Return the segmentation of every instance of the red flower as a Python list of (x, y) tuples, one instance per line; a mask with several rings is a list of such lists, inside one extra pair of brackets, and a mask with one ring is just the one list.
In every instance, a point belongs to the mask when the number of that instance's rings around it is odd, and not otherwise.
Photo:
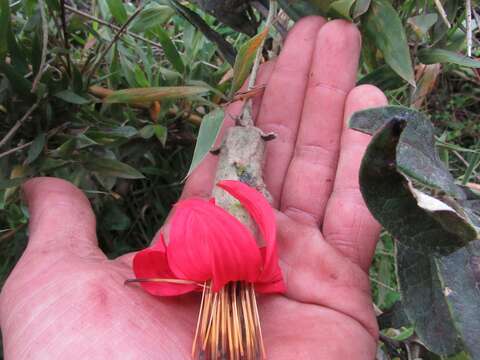
[(217, 185), (240, 201), (256, 223), (266, 246), (259, 248), (253, 235), (241, 222), (211, 201), (200, 199), (187, 199), (176, 204), (174, 214), (171, 221), (169, 237), (170, 242), (167, 248), (161, 233), (155, 245), (136, 254), (133, 261), (133, 267), (136, 277), (147, 292), (159, 296), (174, 296), (201, 289), (204, 282), (211, 280), (213, 291), (218, 291), (227, 283), (233, 281), (244, 281), (255, 284), (255, 290), (262, 293), (285, 292), (285, 287), (278, 261), (276, 246), (276, 227), (273, 209), (261, 193), (245, 184), (238, 181), (222, 181)]

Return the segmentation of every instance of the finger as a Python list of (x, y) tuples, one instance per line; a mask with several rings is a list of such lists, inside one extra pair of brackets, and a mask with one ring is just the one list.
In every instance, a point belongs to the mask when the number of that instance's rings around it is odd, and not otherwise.
[[(327, 241), (348, 257), (352, 261), (367, 271), (370, 265), (380, 230), (380, 226), (371, 215), (364, 202), (359, 189), (359, 169), (363, 155), (370, 140), (370, 136), (350, 129), (345, 125), (341, 140), (341, 149), (333, 191), (328, 203), (323, 228), (323, 233)], [(388, 103), (385, 96), (377, 87), (366, 85), (353, 89), (348, 96), (345, 109), (345, 124), (347, 120), (354, 112), (367, 108), (384, 106)]]
[[(207, 198), (211, 196), (216, 169), (219, 157), (208, 153), (206, 157), (187, 180), (182, 193), (181, 198), (198, 197), (202, 197)], [(235, 117), (239, 116), (243, 108), (244, 101), (236, 101), (227, 107), (226, 112), (226, 116), (220, 133), (217, 139), (216, 146), (219, 146), (228, 128), (234, 125), (234, 121)], [(274, 62), (267, 62), (261, 66), (256, 83), (259, 85), (265, 85), (268, 81), (273, 70), (274, 66)], [(258, 113), (263, 95), (259, 94), (253, 98), (253, 103), (254, 117)], [(245, 91), (247, 86), (248, 80), (247, 80), (240, 91)]]
[(327, 23), (318, 33), (313, 59), (311, 76), (308, 84), (300, 126), (295, 146), (294, 154), (288, 170), (282, 192), (281, 209), (288, 215), (302, 222), (319, 224), (323, 217), (325, 206), (331, 191), (336, 167), (342, 124), (344, 106), (347, 93), (354, 87), (361, 45), (360, 34), (354, 24), (341, 20), (337, 20)]
[(96, 221), (90, 203), (81, 190), (65, 180), (44, 177), (31, 179), (23, 185), (23, 192), (28, 205), (30, 215), (29, 228), (29, 242), (27, 251), (51, 251), (57, 253), (64, 251), (71, 252), (80, 256), (104, 256), (98, 247), (96, 235)]
[(284, 179), (292, 154), (303, 105), (304, 98), (308, 80), (316, 36), (319, 30), (326, 21), (320, 17), (306, 17), (297, 23), (288, 36), (284, 47), (278, 59), (274, 70), (266, 89), (258, 118), (256, 124), (265, 132), (274, 132), (277, 136), (275, 140), (268, 143), (264, 171), (266, 184), (274, 200), (274, 206), (278, 207)]

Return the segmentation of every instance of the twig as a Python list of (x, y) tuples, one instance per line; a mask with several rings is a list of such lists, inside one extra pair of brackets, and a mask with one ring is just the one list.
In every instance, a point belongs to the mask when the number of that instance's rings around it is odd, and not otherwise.
[(66, 4), (65, 5), (65, 0), (60, 0), (61, 10), (61, 22), (64, 40), (64, 46), (67, 51), (66, 50), (67, 67), (68, 73), (71, 74), (71, 62), (69, 48), (70, 48), (68, 38), (68, 34), (66, 20), (65, 8)]
[(467, 56), (470, 57), (472, 56), (473, 36), (472, 25), (472, 7), (471, 0), (466, 0), (466, 23), (467, 43)]
[[(118, 31), (122, 28), (118, 26), (110, 23), (106, 21), (79, 10), (69, 5), (65, 4), (65, 8), (73, 13), (93, 21), (97, 22), (102, 25), (106, 26), (113, 30)], [(142, 36), (127, 30), (124, 33), (136, 39), (144, 42), (152, 46), (162, 49), (162, 45), (158, 43), (146, 38)]]
[(44, 0), (39, 0), (40, 12), (42, 24), (42, 38), (43, 42), (42, 45), (41, 60), (37, 75), (34, 79), (32, 86), (31, 93), (35, 93), (36, 90), (44, 72), (46, 68), (47, 47), (48, 45), (48, 22), (46, 17), (45, 6)]
[[(264, 46), (266, 39), (266, 35), (260, 45), (257, 51), (250, 76), (247, 91), (250, 91), (254, 88), (260, 65)], [(241, 125), (246, 126), (252, 126), (254, 122), (253, 117), (253, 104), (252, 99), (248, 99), (244, 107), (242, 116), (240, 117), (240, 121)], [(271, 0), (270, 3), (269, 10), (265, 25), (265, 29), (269, 29), (272, 24), (274, 19), (277, 12), (277, 0)]]
[(397, 290), (390, 286), (372, 277), (370, 277), (370, 281), (371, 281), (382, 287), (383, 287), (393, 292), (397, 292)]
[(34, 142), (32, 141), (25, 143), (14, 148), (8, 150), (2, 153), (0, 153), (0, 158), (2, 158), (18, 151), (28, 147)]
[(118, 40), (122, 34), (126, 29), (128, 26), (143, 9), (144, 5), (141, 6), (137, 8), (137, 9), (127, 20), (120, 28), (115, 34), (113, 38), (101, 54), (99, 55), (97, 60), (92, 67), (91, 71), (90, 71), (88, 79), (90, 80), (91, 76), (93, 76), (93, 75), (105, 56), (106, 56), (112, 47)]
[(442, 4), (440, 1), (441, 0), (434, 0), (434, 2), (441, 17), (443, 21), (450, 30), (451, 26), (451, 25), (448, 19), (448, 17)]
[(16, 123), (9, 131), (0, 142), (0, 148), (8, 142), (14, 135), (23, 124), (30, 116), (36, 109), (39, 106), (41, 99), (38, 99), (37, 102), (32, 105), (21, 119), (16, 122)]

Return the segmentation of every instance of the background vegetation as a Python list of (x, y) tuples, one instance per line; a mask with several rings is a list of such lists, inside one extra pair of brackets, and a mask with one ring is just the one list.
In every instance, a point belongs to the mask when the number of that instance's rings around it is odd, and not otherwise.
[[(91, 200), (98, 218), (98, 234), (101, 247), (110, 258), (146, 246), (180, 193), (183, 180), (188, 171), (202, 117), (228, 98), (231, 87), (231, 69), (235, 54), (256, 30), (264, 2), (255, 5), (255, 10), (240, 12), (246, 16), (240, 26), (225, 16), (219, 20), (203, 10), (211, 10), (205, 0), (194, 4), (170, 0), (143, 1), (99, 0), (88, 1), (30, 0), (12, 1), (0, 0), (0, 287), (26, 246), (28, 212), (18, 193), (19, 185), (29, 177), (41, 175), (65, 178), (82, 188)], [(392, 104), (411, 106), (428, 112), (438, 130), (438, 150), (458, 181), (464, 184), (480, 182), (477, 168), (480, 163), (480, 85), (478, 34), (479, 18), (474, 4), (454, 0), (438, 1), (389, 1), (385, 0), (280, 1), (284, 11), (277, 21), (277, 31), (272, 31), (264, 57), (274, 57), (281, 47), (281, 33), (303, 15), (315, 13), (346, 18), (357, 23), (364, 34), (364, 45), (358, 83), (373, 83), (386, 91)], [(385, 232), (378, 247), (371, 275), (376, 305), (383, 310), (388, 309), (399, 297), (396, 281), (393, 240)], [(403, 328), (384, 333), (389, 347), (395, 347), (399, 358), (413, 358), (412, 352), (423, 349), (416, 342), (411, 328)], [(474, 20), (468, 26), (469, 13)], [(133, 88), (150, 88), (140, 92)], [(388, 358), (387, 352), (378, 355)]]

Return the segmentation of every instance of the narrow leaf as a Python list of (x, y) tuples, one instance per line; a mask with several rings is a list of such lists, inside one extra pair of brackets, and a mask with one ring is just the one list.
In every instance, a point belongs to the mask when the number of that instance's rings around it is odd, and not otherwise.
[(208, 88), (196, 86), (180, 86), (178, 87), (162, 87), (140, 88), (135, 88), (115, 91), (105, 98), (105, 103), (125, 103), (129, 104), (140, 103), (149, 103), (155, 101), (159, 101), (163, 99), (169, 99), (182, 98), (190, 96), (203, 94), (209, 91)]
[(106, 158), (98, 158), (92, 157), (85, 160), (84, 165), (86, 169), (97, 172), (102, 175), (115, 177), (127, 179), (139, 179), (144, 178), (143, 174), (129, 165), (126, 164), (117, 160), (110, 159)]
[(231, 90), (232, 95), (239, 90), (249, 75), (252, 68), (255, 57), (258, 49), (261, 45), (265, 39), (268, 34), (268, 28), (265, 28), (264, 30), (252, 38), (242, 45), (237, 55), (233, 69), (234, 71), (233, 80)]
[(328, 10), (328, 13), (330, 16), (343, 18), (348, 20), (352, 19), (350, 15), (351, 9), (353, 5), (355, 2), (355, 0), (336, 0), (330, 4), (330, 6)]
[(29, 149), (29, 150), (25, 164), (29, 164), (36, 160), (41, 153), (45, 144), (46, 138), (45, 134), (43, 133), (39, 133), (41, 134), (37, 135)]
[(192, 173), (207, 155), (211, 149), (215, 142), (221, 129), (224, 119), (225, 114), (223, 109), (219, 108), (209, 113), (209, 114), (204, 117), (201, 124), (193, 157), (189, 170), (186, 177), (190, 176)]
[(376, 45), (382, 52), (385, 58), (386, 63), (405, 80), (412, 85), (415, 85), (415, 80), (406, 34), (399, 16), (391, 4), (388, 0), (372, 0), (372, 3), (363, 23), (366, 34)]
[(183, 61), (177, 49), (174, 44), (171, 40), (167, 32), (159, 26), (152, 29), (152, 32), (157, 38), (161, 44), (164, 51), (165, 55), (172, 65), (174, 69), (178, 72), (182, 74), (185, 70), (185, 66)]
[(54, 96), (63, 100), (67, 102), (79, 105), (83, 105), (88, 103), (91, 101), (77, 94), (72, 91), (67, 89), (56, 93)]
[(106, 0), (110, 11), (113, 17), (119, 24), (123, 24), (127, 21), (128, 17), (127, 13), (122, 0)]
[(418, 53), (418, 57), (421, 62), (425, 64), (445, 63), (449, 63), (467, 67), (480, 68), (480, 61), (465, 56), (448, 50), (443, 49), (431, 48), (427, 48), (419, 51)]
[(149, 7), (144, 9), (137, 17), (132, 23), (129, 27), (129, 30), (133, 32), (146, 32), (157, 26), (162, 26), (169, 21), (172, 16), (175, 12), (171, 7), (163, 5), (153, 4)]

